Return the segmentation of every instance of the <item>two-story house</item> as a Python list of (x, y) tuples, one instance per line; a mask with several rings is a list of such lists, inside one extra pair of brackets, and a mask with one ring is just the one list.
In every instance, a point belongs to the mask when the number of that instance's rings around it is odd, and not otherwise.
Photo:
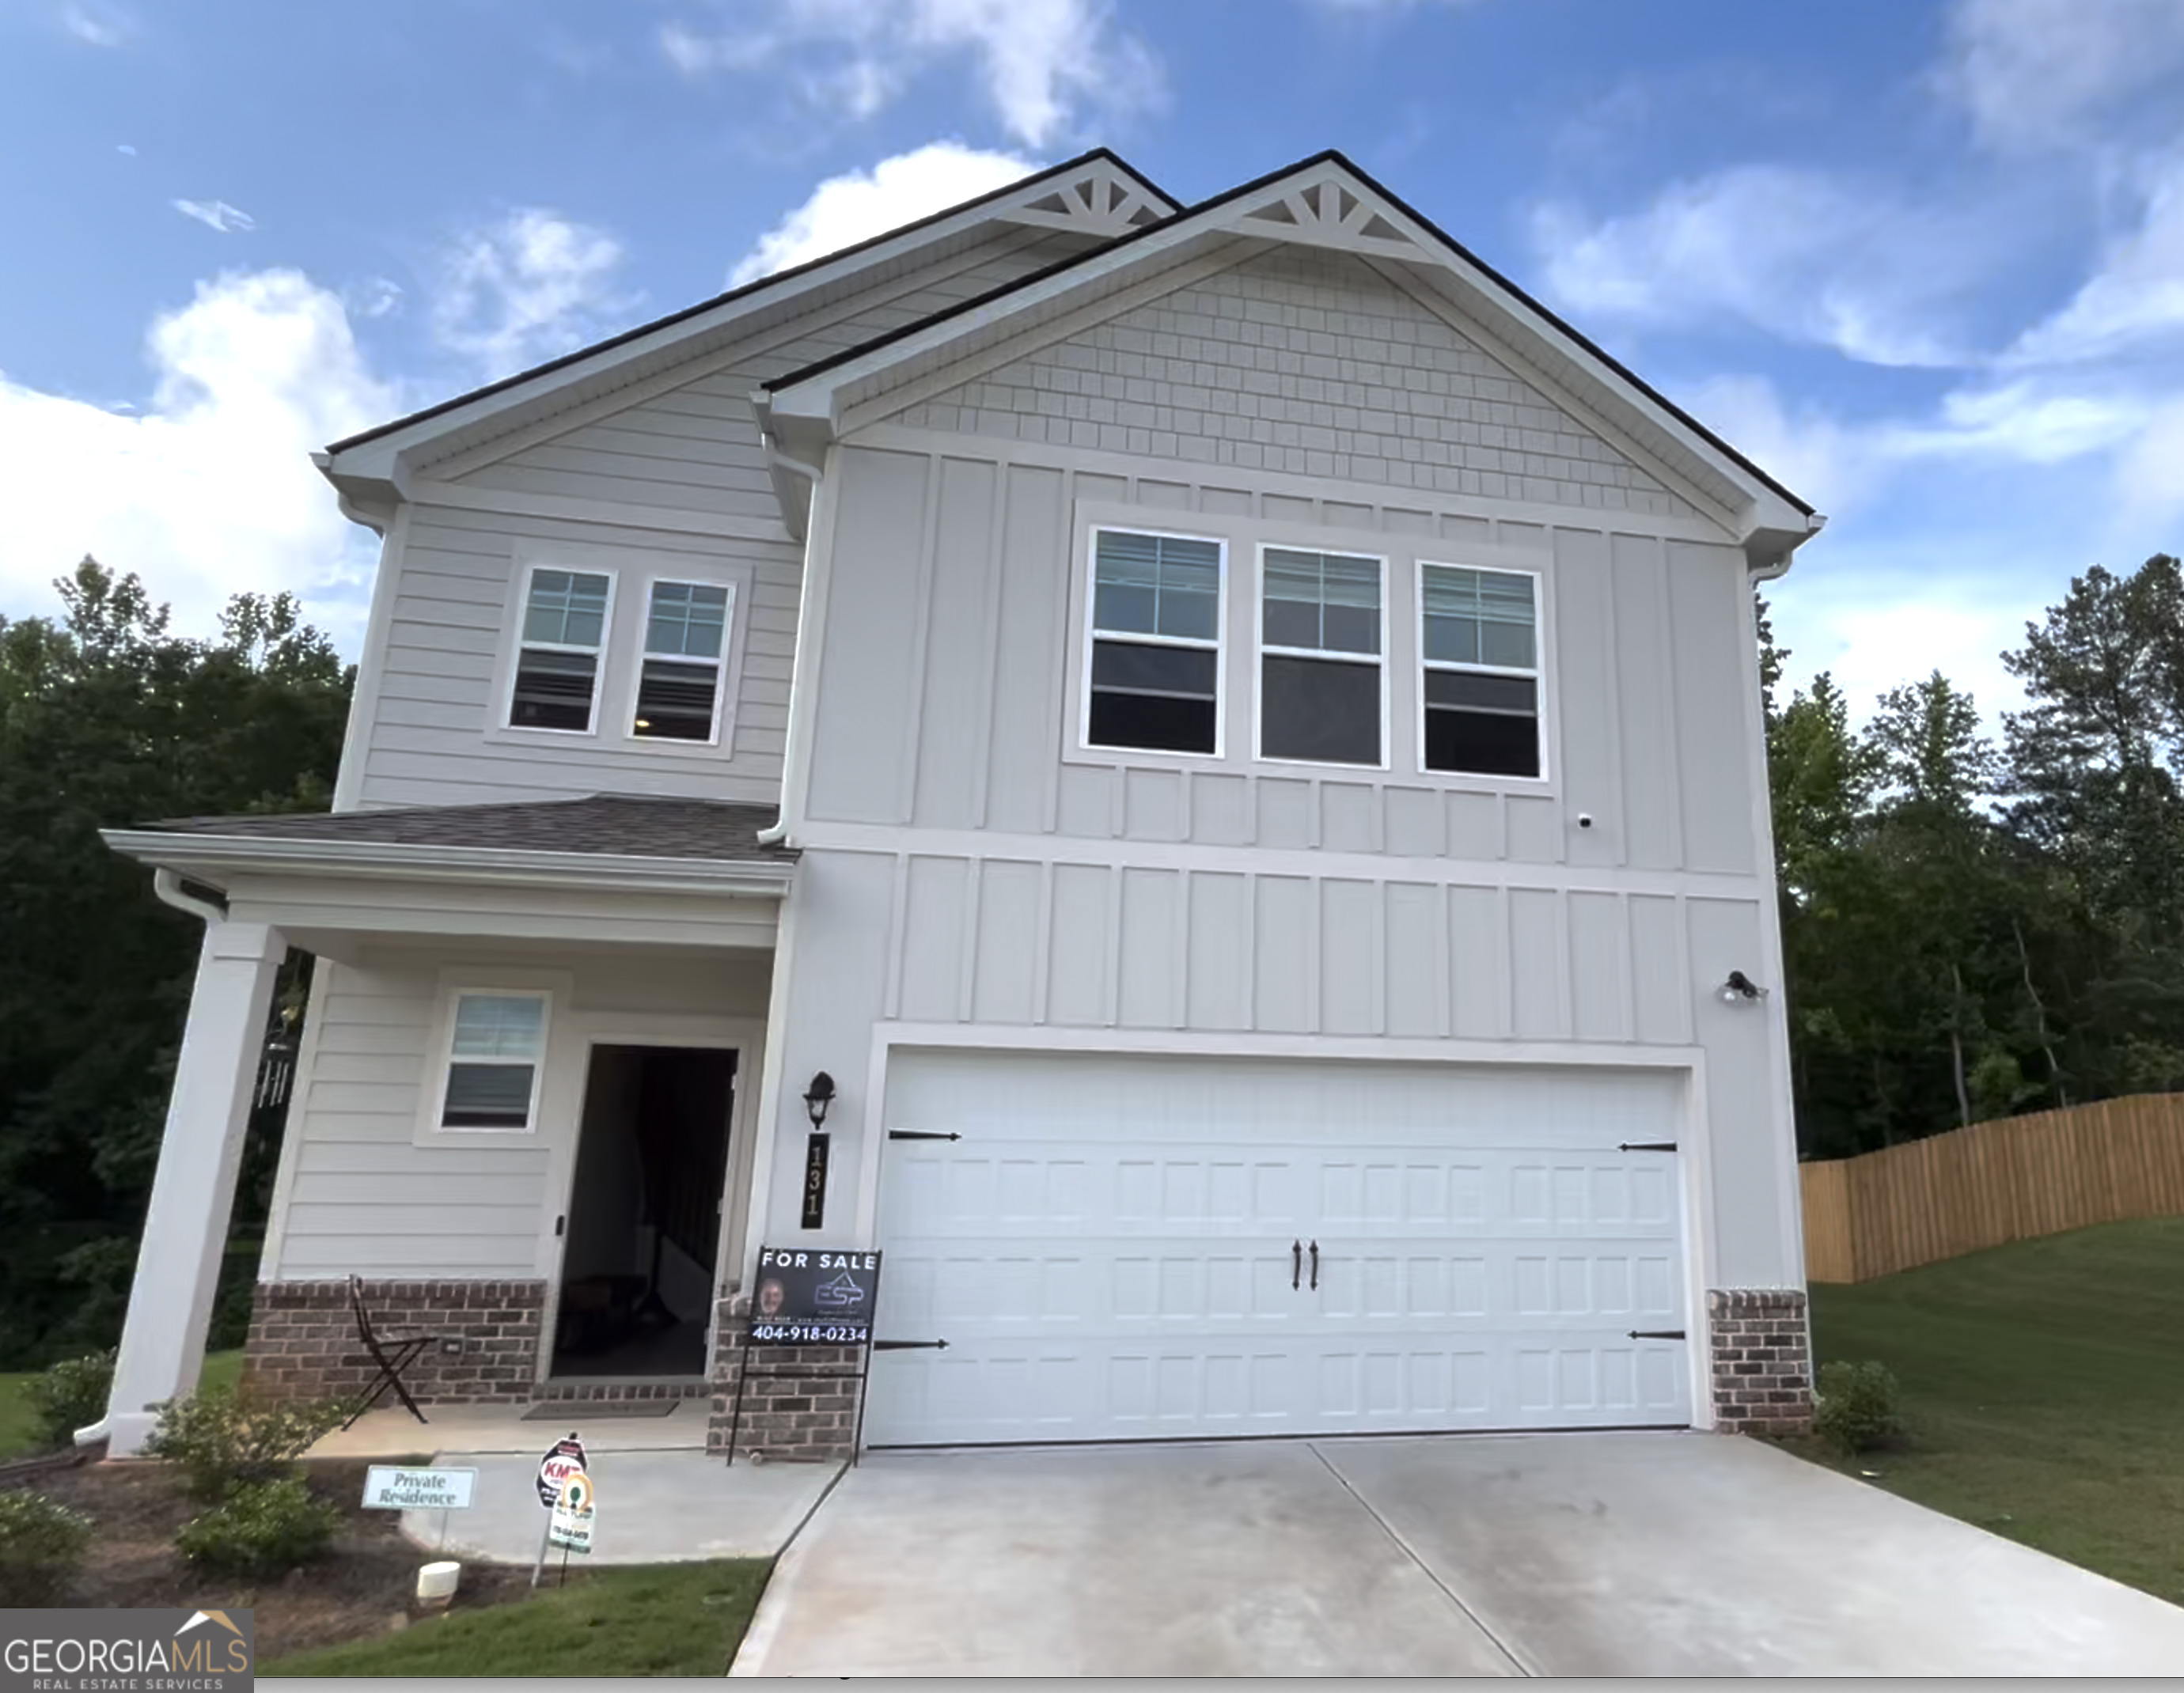
[[(1329, 153), (1187, 208), (1105, 152), (332, 447), (320, 466), (383, 549), (334, 810), (327, 816), (186, 820), (110, 835), (207, 929), (108, 1426), (116, 1451), (135, 1450), (153, 1402), (194, 1380), (276, 963), (292, 947), (317, 958), (249, 1342), (250, 1379), (283, 1393), (355, 1387), (348, 1276), (381, 1318), (448, 1335), (410, 1378), (438, 1400), (716, 1395), (724, 1410), (761, 1245), (880, 1250), (882, 1336), (948, 1344), (875, 1357), (861, 1426), (869, 1445), (1795, 1422), (1808, 1402), (1802, 1260), (1752, 597), (1821, 522), (1804, 504), (1340, 156)], [(841, 1451), (855, 1424), (849, 1389), (754, 1389), (743, 1434), (775, 1452)]]

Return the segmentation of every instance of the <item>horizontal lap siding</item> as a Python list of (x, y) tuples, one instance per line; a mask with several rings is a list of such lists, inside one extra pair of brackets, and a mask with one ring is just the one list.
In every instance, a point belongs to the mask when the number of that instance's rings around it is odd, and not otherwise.
[[(1079, 249), (1079, 239), (1004, 227), (981, 247), (878, 288), (876, 299), (834, 308), (768, 332), (750, 359), (534, 443), (459, 477), (454, 486), (504, 499), (583, 499), (616, 508), (641, 527), (435, 505), (430, 483), (421, 488), (402, 555), (359, 799), (368, 806), (525, 800), (604, 791), (665, 793), (764, 804), (777, 799), (800, 588), (802, 548), (784, 530), (748, 397), (760, 381), (989, 289)], [(695, 573), (738, 567), (754, 573), (749, 603), (738, 607), (745, 641), (732, 749), (680, 753), (636, 750), (616, 732), (580, 743), (490, 740), (504, 703), (495, 696), (496, 663), (510, 603), (513, 552), (520, 543), (549, 554), (554, 545), (687, 555)], [(616, 628), (627, 638), (647, 573), (640, 560), (617, 582)], [(610, 689), (602, 715), (626, 704)]]
[(296, 1142), (273, 1280), (352, 1274), (396, 1278), (532, 1277), (556, 1197), (548, 1192), (553, 1144), (574, 1129), (560, 1118), (581, 1108), (581, 1061), (575, 1019), (605, 1013), (617, 1034), (641, 1033), (648, 1013), (762, 1017), (768, 989), (766, 959), (744, 954), (671, 958), (638, 953), (583, 959), (575, 966), (572, 992), (556, 1006), (549, 1066), (575, 1053), (576, 1094), (566, 1100), (547, 1087), (538, 1133), (416, 1145), (421, 1093), (437, 1077), (440, 1055), (432, 1047), (432, 1022), (442, 965), (456, 963), (488, 976), (497, 959), (537, 967), (538, 955), (501, 954), (472, 941), (457, 950), (369, 955), (360, 966), (320, 961), (326, 980), (314, 1006), (306, 1065), (298, 1078), (287, 1132)]

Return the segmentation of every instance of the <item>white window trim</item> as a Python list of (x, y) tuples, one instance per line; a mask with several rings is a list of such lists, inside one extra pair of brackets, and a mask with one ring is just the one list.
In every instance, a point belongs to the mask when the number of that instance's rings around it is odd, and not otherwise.
[[(1432, 781), (1516, 784), (1528, 790), (1546, 787), (1551, 782), (1549, 716), (1550, 697), (1544, 573), (1537, 569), (1507, 564), (1486, 565), (1419, 555), (1413, 562), (1416, 645), (1415, 760), (1418, 776)], [(1531, 677), (1536, 690), (1535, 734), (1537, 738), (1538, 774), (1529, 777), (1504, 773), (1435, 770), (1427, 763), (1425, 674), (1429, 671)], [(1425, 655), (1424, 576), (1429, 568), (1453, 569), (1529, 577), (1533, 597), (1535, 666), (1531, 669), (1428, 660)]]
[[(697, 576), (662, 573), (646, 576), (621, 721), (623, 739), (649, 748), (717, 748), (721, 743), (732, 669), (731, 664), (743, 599), (740, 582), (730, 576), (710, 579)], [(715, 660), (716, 687), (709, 735), (702, 740), (641, 736), (634, 728), (645, 663), (651, 659), (695, 666), (705, 660), (670, 654), (652, 655), (648, 649), (654, 591), (662, 584), (722, 588), (727, 595), (720, 652)]]
[[(1230, 542), (1224, 537), (1162, 528), (1152, 525), (1102, 521), (1089, 525), (1086, 539), (1084, 606), (1078, 656), (1079, 677), (1076, 746), (1078, 752), (1101, 756), (1181, 761), (1220, 760), (1225, 758), (1228, 688), (1228, 632)], [(1217, 547), (1218, 553), (1216, 629), (1215, 746), (1210, 753), (1171, 749), (1107, 746), (1090, 739), (1090, 720), (1093, 689), (1093, 654), (1096, 629), (1097, 556), (1099, 538), (1102, 533), (1133, 534), (1156, 538), (1200, 542)], [(1203, 650), (1207, 643), (1187, 638), (1107, 632), (1110, 639), (1138, 644)]]
[[(498, 727), (501, 732), (521, 736), (597, 737), (602, 700), (607, 688), (619, 574), (614, 568), (588, 563), (560, 563), (541, 558), (525, 565), (515, 607), (514, 627), (505, 685), (501, 691)], [(588, 726), (582, 730), (515, 724), (512, 720), (514, 698), (520, 676), (522, 653), (526, 649), (591, 654), (596, 661)], [(608, 583), (599, 641), (596, 647), (527, 640), (524, 628), (536, 575), (543, 570), (604, 576)]]
[[(566, 1003), (573, 983), (571, 974), (561, 972), (477, 969), (443, 971), (438, 983), (413, 1140), (418, 1145), (444, 1144), (454, 1139), (497, 1144), (539, 1144), (543, 1132), (549, 1071), (554, 1055), (553, 1042), (558, 1002)], [(522, 1128), (443, 1126), (441, 1122), (451, 1065), (456, 1014), (461, 998), (482, 995), (535, 997), (542, 1001), (542, 1018), (526, 1123)]]
[[(1393, 655), (1390, 646), (1390, 554), (1331, 543), (1313, 545), (1262, 539), (1256, 544), (1252, 599), (1251, 607), (1253, 656), (1252, 758), (1258, 764), (1340, 771), (1392, 771), (1390, 673)], [(1373, 765), (1268, 756), (1263, 750), (1264, 677), (1263, 657), (1269, 654), (1337, 663), (1374, 661), (1379, 671), (1379, 760)], [(1264, 642), (1264, 603), (1268, 553), (1272, 550), (1305, 552), (1375, 561), (1379, 567), (1379, 629), (1378, 654), (1346, 655), (1328, 649), (1268, 647)]]

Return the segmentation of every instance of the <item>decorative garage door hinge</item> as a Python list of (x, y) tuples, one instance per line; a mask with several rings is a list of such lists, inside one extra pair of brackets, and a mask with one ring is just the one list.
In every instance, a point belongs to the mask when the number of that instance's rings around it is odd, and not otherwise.
[(887, 1132), (889, 1140), (944, 1140), (954, 1142), (961, 1139), (961, 1136), (957, 1133), (892, 1129)]
[(1655, 1143), (1619, 1143), (1617, 1150), (1624, 1152), (1640, 1151), (1672, 1152), (1677, 1150), (1677, 1144), (1673, 1142), (1658, 1142)]
[(1634, 1331), (1628, 1332), (1628, 1338), (1671, 1340), (1684, 1340), (1688, 1338), (1685, 1330), (1660, 1331)]

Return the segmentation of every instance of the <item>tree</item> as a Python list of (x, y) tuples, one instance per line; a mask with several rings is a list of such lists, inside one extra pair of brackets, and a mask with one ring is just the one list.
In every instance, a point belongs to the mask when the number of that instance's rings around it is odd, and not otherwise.
[(147, 872), (106, 849), (98, 830), (177, 816), (323, 808), (330, 794), (353, 680), (323, 635), (304, 622), (292, 596), (237, 596), (211, 641), (176, 637), (136, 575), (121, 576), (87, 558), (61, 583), (62, 618), (0, 619), (0, 1363), (34, 1362), (58, 1347), (108, 1344), (114, 1338), (153, 1170), (199, 938), (198, 925), (154, 900)]

